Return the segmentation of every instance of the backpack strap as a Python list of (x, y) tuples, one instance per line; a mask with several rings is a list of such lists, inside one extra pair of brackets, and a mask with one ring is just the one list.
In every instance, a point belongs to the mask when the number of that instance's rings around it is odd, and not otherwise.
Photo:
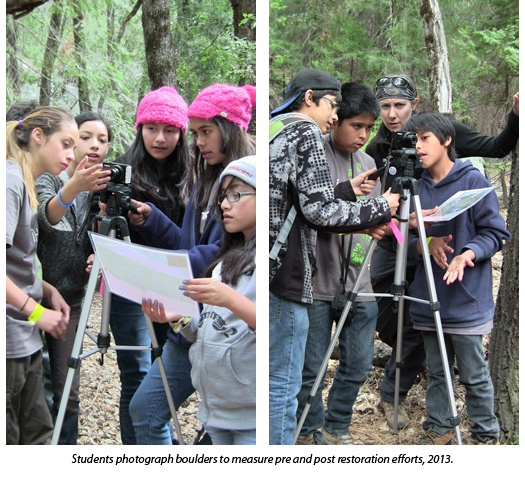
[[(293, 112), (276, 116), (269, 121), (269, 142), (271, 142), (287, 128), (301, 122), (308, 122), (316, 124), (314, 120), (308, 116), (297, 112)], [(270, 261), (275, 261), (280, 250), (286, 241), (295, 219), (297, 211), (293, 205), (290, 210), (278, 236), (270, 252)]]
[(292, 206), (283, 225), (275, 242), (270, 252), (270, 260), (275, 261), (281, 248), (286, 241), (293, 224), (298, 211)]
[(301, 122), (308, 122), (316, 124), (314, 120), (308, 116), (301, 113), (296, 112), (292, 112), (276, 116), (270, 120), (269, 125), (269, 142), (271, 142), (280, 134), (286, 129), (290, 126), (294, 125)]

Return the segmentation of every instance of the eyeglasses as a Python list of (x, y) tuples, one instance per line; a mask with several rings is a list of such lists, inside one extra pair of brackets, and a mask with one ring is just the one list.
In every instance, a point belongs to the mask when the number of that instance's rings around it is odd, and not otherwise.
[(322, 96), (322, 99), (324, 99), (332, 105), (336, 110), (340, 107), (340, 103), (338, 103), (330, 99), (325, 96)]
[(229, 203), (235, 203), (239, 201), (243, 196), (255, 195), (257, 193), (255, 192), (238, 192), (233, 191), (229, 192), (224, 195), (219, 195), (217, 201), (217, 202), (220, 206), (224, 200), (225, 199), (227, 199)]
[(378, 99), (388, 96), (396, 96), (414, 99), (417, 97), (417, 92), (415, 86), (408, 78), (399, 76), (395, 76), (391, 77), (383, 77), (377, 80), (375, 90), (376, 96)]

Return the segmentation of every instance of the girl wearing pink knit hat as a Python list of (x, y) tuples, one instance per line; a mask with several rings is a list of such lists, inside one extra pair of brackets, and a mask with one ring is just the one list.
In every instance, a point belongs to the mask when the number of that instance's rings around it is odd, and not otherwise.
[[(146, 94), (139, 104), (136, 115), (136, 138), (129, 150), (122, 156), (117, 158), (116, 162), (130, 164), (132, 169), (131, 197), (135, 200), (149, 202), (157, 207), (174, 224), (182, 225), (185, 208), (184, 189), (190, 159), (187, 138), (187, 104), (177, 90), (169, 86), (164, 86)], [(130, 401), (151, 366), (151, 353), (147, 350), (142, 351), (118, 351), (118, 359), (122, 389), (120, 404), (120, 414), (121, 436), (123, 444), (137, 444), (137, 437), (129, 412)], [(110, 314), (110, 325), (116, 343), (121, 345), (150, 346), (151, 341), (140, 305), (112, 294)], [(169, 327), (162, 324), (155, 324), (155, 331), (160, 343), (164, 343)], [(138, 244), (148, 244), (138, 231), (130, 226), (129, 233), (132, 242)]]
[(217, 83), (203, 89), (192, 102), (188, 110), (191, 131), (193, 136), (193, 154), (194, 158), (193, 173), (197, 179), (195, 201), (198, 197), (197, 207), (206, 208), (213, 197), (212, 191), (223, 169), (232, 161), (255, 153), (255, 138), (247, 132), (250, 124), (252, 111), (256, 106), (256, 91), (254, 86), (248, 85), (241, 87)]
[[(211, 211), (214, 209), (222, 171), (231, 161), (255, 154), (255, 138), (247, 132), (251, 117), (251, 112), (255, 107), (255, 86), (240, 87), (218, 84), (206, 88), (199, 93), (188, 110), (191, 131), (193, 136), (193, 177), (195, 181), (185, 213), (182, 227), (178, 227), (150, 203), (135, 202), (138, 214), (130, 214), (131, 225), (147, 239), (148, 245), (165, 249), (183, 250), (188, 253), (194, 276), (198, 277), (207, 269), (218, 253), (221, 233), (221, 223)], [(138, 444), (171, 444), (172, 434), (170, 427), (171, 415), (158, 366), (155, 362), (131, 401), (130, 410)], [(190, 375), (191, 365), (188, 355), (190, 343), (170, 329), (162, 353), (162, 360), (176, 408), (194, 392)]]

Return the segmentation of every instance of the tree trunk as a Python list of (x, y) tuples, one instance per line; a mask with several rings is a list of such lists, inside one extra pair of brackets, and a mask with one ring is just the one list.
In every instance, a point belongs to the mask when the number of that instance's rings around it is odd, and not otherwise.
[(20, 82), (18, 66), (17, 53), (18, 48), (17, 47), (18, 27), (17, 20), (13, 19), (7, 19), (6, 24), (6, 40), (8, 47), (6, 51), (8, 57), (6, 77), (9, 82), (13, 85), (16, 96), (19, 97), (21, 92), (20, 89)]
[(48, 1), (46, 0), (6, 0), (6, 13), (12, 15), (15, 19), (25, 15), (29, 13), (38, 6), (42, 5)]
[(519, 295), (519, 197), (518, 170), (518, 154), (515, 150), (512, 154), (512, 159), (507, 228), (512, 236), (503, 249), (503, 262), (494, 320), (494, 327), (491, 337), (489, 351), (489, 361), (491, 377), (494, 385), (495, 401), (495, 412), (500, 424), (502, 443), (517, 443), (519, 436), (519, 309), (518, 305)]
[(251, 29), (252, 21), (248, 21), (241, 25), (241, 22), (245, 19), (245, 15), (253, 15), (255, 18), (256, 10), (256, 0), (230, 0), (233, 11), (233, 16), (234, 36), (238, 38), (242, 38), (252, 42), (256, 42), (256, 28)]
[(74, 49), (78, 64), (79, 72), (77, 76), (78, 85), (79, 103), (80, 113), (92, 110), (91, 102), (89, 98), (88, 77), (84, 61), (82, 45), (83, 25), (83, 14), (80, 8), (81, 7), (74, 3), (75, 15), (73, 19), (74, 45)]
[(429, 59), (429, 83), (430, 101), (431, 109), (437, 110), (443, 113), (452, 113), (452, 98), (451, 83), (447, 45), (438, 0), (420, 0), (420, 13), (423, 20), (425, 35), (425, 42)]
[(142, 7), (142, 20), (145, 48), (145, 52), (151, 89), (156, 89), (163, 86), (171, 86), (177, 88), (177, 81), (175, 65), (176, 63), (176, 56), (172, 40), (170, 24), (170, 4), (169, 0), (144, 0)]
[(60, 44), (60, 39), (59, 34), (62, 17), (61, 11), (57, 8), (51, 15), (49, 30), (43, 62), (41, 76), (39, 102), (41, 106), (49, 106), (51, 101), (51, 96), (52, 78), (54, 66)]

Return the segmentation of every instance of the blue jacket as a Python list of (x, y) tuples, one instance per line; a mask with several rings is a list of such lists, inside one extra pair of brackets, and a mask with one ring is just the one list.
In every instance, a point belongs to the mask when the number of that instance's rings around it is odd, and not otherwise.
[[(151, 214), (143, 226), (130, 226), (138, 231), (149, 246), (188, 253), (193, 272), (195, 278), (199, 277), (211, 263), (217, 254), (220, 246), (221, 226), (210, 214), (206, 222), (202, 233), (197, 241), (195, 226), (195, 220), (196, 214), (201, 214), (201, 211), (195, 208), (194, 202), (191, 198), (185, 212), (182, 227), (178, 226), (156, 207), (152, 204), (147, 202), (152, 208)], [(170, 327), (168, 338), (177, 343), (191, 344), (179, 334), (174, 334)], [(192, 191), (192, 199), (194, 191)]]
[[(452, 240), (447, 244), (454, 250), (454, 254), (446, 254), (449, 265), (453, 257), (469, 249), (475, 253), (474, 267), (465, 267), (463, 280), (447, 285), (443, 278), (445, 271), (438, 267), (431, 257), (433, 277), (436, 287), (437, 299), (440, 303), (440, 314), (443, 327), (460, 328), (471, 327), (483, 324), (492, 318), (490, 312), (494, 305), (492, 291), (492, 274), (491, 257), (502, 248), (504, 240), (510, 238), (510, 233), (506, 230), (504, 219), (500, 216), (498, 199), (495, 192), (491, 191), (483, 199), (463, 213), (448, 221), (436, 222), (426, 230), (427, 237), (439, 237), (452, 235)], [(441, 204), (458, 191), (490, 187), (489, 181), (469, 162), (456, 161), (452, 169), (444, 179), (435, 184), (425, 169), (419, 182), (419, 193), (422, 209), (430, 209)], [(415, 277), (409, 289), (409, 296), (430, 300), (423, 263), (420, 259), (417, 267)], [(433, 327), (435, 323), (433, 314), (427, 304), (411, 302), (410, 311), (414, 324), (427, 327)], [(409, 236), (408, 254), (410, 259), (418, 258), (416, 246), (419, 239), (416, 232)]]

